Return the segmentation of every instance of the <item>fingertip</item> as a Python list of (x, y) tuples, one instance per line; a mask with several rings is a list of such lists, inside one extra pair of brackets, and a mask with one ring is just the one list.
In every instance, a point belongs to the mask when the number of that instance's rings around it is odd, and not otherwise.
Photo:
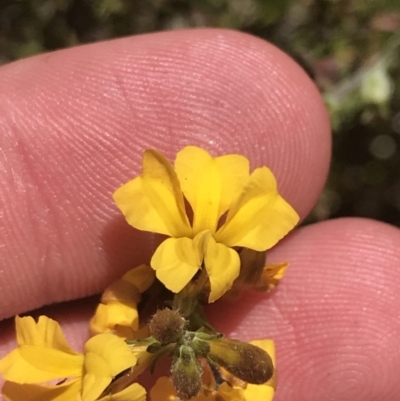
[[(65, 137), (71, 139), (79, 135), (88, 152), (97, 150), (93, 140), (97, 136), (99, 147), (110, 150), (108, 161), (124, 165), (123, 173), (132, 176), (132, 170), (138, 171), (140, 163), (135, 156), (150, 146), (164, 152), (172, 159), (178, 150), (188, 144), (198, 145), (216, 153), (242, 152), (252, 160), (253, 168), (265, 164), (271, 168), (278, 177), (282, 192), (304, 217), (312, 207), (324, 184), (330, 161), (330, 133), (329, 118), (322, 99), (315, 85), (301, 67), (286, 54), (267, 41), (237, 31), (218, 29), (196, 29), (187, 31), (174, 31), (142, 35), (68, 49), (38, 56), (2, 67), (1, 73), (3, 92), (20, 113), (26, 112), (29, 131), (18, 130), (22, 137), (36, 135), (46, 140), (39, 151), (44, 152)], [(75, 140), (64, 151), (72, 158), (77, 145)], [(51, 128), (52, 136), (46, 133)]]
[(398, 267), (400, 263), (400, 229), (384, 223), (361, 218), (348, 218), (327, 221), (299, 229), (269, 253), (270, 262), (288, 260), (291, 264), (288, 272), (275, 292), (267, 296), (248, 297), (235, 304), (230, 313), (228, 304), (221, 312), (215, 312), (234, 334), (247, 339), (265, 337), (274, 339), (276, 343), (279, 374), (279, 387), (276, 400), (371, 400), (393, 400), (400, 394), (400, 386), (396, 373), (400, 368), (399, 340), (400, 327), (399, 310), (400, 304)]

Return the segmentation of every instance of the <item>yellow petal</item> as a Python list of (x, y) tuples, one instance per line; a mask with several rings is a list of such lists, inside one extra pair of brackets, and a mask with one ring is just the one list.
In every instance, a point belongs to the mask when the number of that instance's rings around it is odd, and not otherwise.
[[(38, 361), (43, 358), (41, 354), (36, 353), (31, 356), (34, 360), (35, 365), (33, 365), (22, 356), (20, 352), (20, 348), (17, 348), (4, 357), (0, 362), (0, 372), (4, 379), (23, 384), (24, 383), (31, 383), (29, 384), (45, 382), (63, 377), (62, 373), (68, 373), (64, 376), (70, 377), (77, 373), (78, 369), (75, 369), (71, 372), (61, 372), (46, 361), (42, 360), (42, 364)], [(83, 367), (83, 354), (76, 363)], [(45, 371), (41, 369), (45, 367)]]
[(133, 384), (129, 386), (123, 390), (115, 394), (106, 395), (97, 401), (146, 401), (146, 390), (142, 386), (137, 383), (133, 383)]
[[(91, 374), (93, 373), (89, 373), (84, 376), (83, 380), (82, 401), (95, 401), (104, 391), (111, 382), (113, 378), (109, 375), (102, 376)], [(95, 363), (98, 358), (94, 357), (95, 358), (90, 358), (90, 363)]]
[(19, 352), (22, 358), (28, 362), (29, 364), (42, 371), (52, 374), (52, 378), (75, 377), (80, 376), (82, 372), (82, 354), (73, 355), (54, 349), (47, 348), (43, 346), (26, 346), (19, 348)]
[(85, 360), (86, 372), (93, 372), (95, 375), (98, 369), (95, 365), (87, 366), (87, 354), (92, 353), (101, 357), (104, 362), (109, 368), (111, 375), (115, 376), (124, 370), (136, 365), (137, 358), (132, 353), (131, 349), (124, 340), (112, 334), (104, 333), (93, 337), (87, 341), (84, 348), (85, 350)]
[(169, 290), (176, 293), (182, 290), (194, 276), (202, 264), (204, 250), (205, 244), (210, 237), (210, 233), (205, 231), (198, 234), (193, 240), (189, 238), (170, 238), (161, 243), (155, 252), (151, 260), (151, 267), (156, 270), (156, 276)]
[(93, 337), (86, 342), (85, 347), (85, 374), (83, 380), (82, 401), (93, 401), (97, 399), (111, 382), (113, 378), (123, 371), (135, 365), (137, 360), (124, 340), (112, 334), (105, 333)]
[(242, 193), (232, 205), (228, 213), (226, 222), (215, 235), (216, 240), (231, 247), (236, 246), (241, 246), (259, 251), (263, 251), (272, 247), (292, 229), (297, 224), (299, 217), (292, 207), (280, 196), (277, 190), (277, 185), (275, 177), (269, 169), (264, 166), (255, 170), (252, 174)]
[(150, 392), (150, 401), (176, 401), (177, 396), (176, 392), (172, 385), (172, 383), (169, 377), (163, 376), (158, 379), (156, 383), (152, 388)]
[(18, 384), (10, 381), (6, 381), (2, 389), (2, 394), (5, 401), (67, 401), (78, 400), (81, 387), (81, 379), (77, 379), (55, 386), (43, 386), (31, 384)]
[[(46, 349), (42, 348), (29, 351), (27, 346), (22, 355), (19, 348), (13, 350), (0, 361), (0, 372), (4, 379), (20, 383), (39, 383), (61, 378), (66, 377), (71, 377), (80, 375), (80, 371), (83, 365), (83, 355), (78, 355), (73, 363), (68, 363), (68, 367), (72, 370), (67, 370), (56, 361), (56, 365), (51, 365), (55, 360), (45, 361), (40, 359), (44, 357), (39, 353)], [(25, 358), (28, 357), (29, 361)]]
[(267, 264), (264, 268), (261, 278), (261, 282), (257, 289), (263, 291), (267, 291), (271, 290), (276, 287), (285, 274), (289, 265), (289, 262), (282, 262), (277, 264)]
[(123, 275), (122, 279), (134, 285), (138, 290), (141, 293), (145, 292), (154, 282), (155, 278), (154, 270), (150, 267), (144, 264), (136, 267), (130, 270)]
[(247, 389), (242, 390), (244, 398), (244, 400), (249, 401), (272, 401), (275, 392), (273, 388), (271, 386), (267, 385), (258, 385), (248, 384), (246, 388)]
[[(175, 390), (169, 377), (163, 376), (158, 379), (156, 383), (152, 388), (150, 392), (150, 401), (177, 401), (177, 394)], [(207, 396), (200, 394), (200, 395), (191, 399), (191, 401), (217, 401), (214, 395), (211, 394)]]
[[(38, 383), (60, 378), (67, 377), (80, 376), (83, 363), (83, 355), (77, 353), (71, 350), (66, 342), (58, 323), (44, 316), (40, 316), (38, 323), (31, 317), (27, 317), (21, 318), (17, 316), (16, 321), (17, 340), (20, 345), (17, 349), (13, 350), (0, 361), (0, 372), (6, 380), (22, 383)], [(45, 353), (46, 358), (42, 357)]]
[(211, 289), (209, 297), (209, 303), (213, 302), (222, 296), (227, 291), (231, 288), (234, 281), (238, 276), (240, 271), (240, 258), (236, 251), (222, 244), (218, 243), (211, 237), (208, 243), (208, 245), (204, 260), (205, 265), (210, 281), (210, 285)]
[[(244, 393), (242, 388), (237, 388), (229, 386), (225, 381), (224, 383), (222, 383), (217, 392), (219, 396), (220, 397), (225, 401), (247, 401), (247, 398), (244, 397)], [(262, 400), (253, 400), (256, 401), (264, 401)]]
[(233, 199), (240, 193), (249, 175), (249, 162), (244, 156), (238, 155), (227, 155), (214, 158), (206, 151), (200, 148), (193, 146), (189, 146), (178, 152), (175, 163), (175, 168), (184, 194), (194, 211), (193, 230), (194, 234), (207, 230), (215, 231), (217, 227), (218, 221), (222, 214), (226, 212)]
[(191, 229), (186, 215), (183, 197), (176, 174), (172, 166), (164, 156), (153, 150), (145, 150), (143, 157), (142, 175), (127, 183), (115, 191), (113, 195), (115, 202), (126, 218), (129, 224), (138, 229), (141, 230), (159, 233), (174, 237), (187, 236), (191, 236)]
[(139, 319), (137, 308), (132, 306), (116, 302), (113, 302), (108, 304), (99, 304), (93, 317), (90, 322), (90, 327), (91, 333), (96, 334), (111, 332), (118, 330), (118, 326), (130, 327), (135, 331), (138, 329)]
[(0, 372), (4, 379), (19, 383), (38, 383), (43, 381), (52, 380), (47, 376), (51, 376), (47, 372), (43, 372), (33, 367), (26, 361), (22, 358), (19, 352), (19, 348), (13, 350), (0, 360)]
[(59, 323), (45, 316), (40, 316), (37, 323), (31, 316), (23, 317), (16, 316), (15, 321), (16, 326), (17, 342), (20, 345), (38, 345), (49, 346), (47, 347), (58, 349), (67, 353), (77, 355), (77, 353), (70, 348), (63, 334)]
[(137, 357), (137, 363), (132, 369), (131, 377), (136, 378), (149, 368), (156, 361), (157, 357), (156, 353), (151, 354), (145, 351), (147, 347), (147, 345), (142, 345), (144, 346), (134, 346), (132, 350), (133, 354)]
[(104, 304), (115, 302), (123, 303), (127, 305), (131, 305), (135, 307), (141, 300), (141, 296), (139, 290), (130, 282), (126, 281), (121, 278), (115, 281), (105, 289), (103, 293), (100, 301)]

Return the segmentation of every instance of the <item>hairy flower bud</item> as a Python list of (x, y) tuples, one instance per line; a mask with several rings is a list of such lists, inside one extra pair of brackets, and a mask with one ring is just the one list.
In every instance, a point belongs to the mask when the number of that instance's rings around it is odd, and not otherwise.
[(150, 332), (153, 337), (163, 345), (164, 345), (178, 341), (181, 336), (182, 336), (185, 323), (184, 318), (177, 312), (173, 310), (169, 309), (165, 309), (161, 310), (158, 310), (152, 318), (149, 323)]
[(254, 345), (232, 339), (227, 339), (223, 338), (209, 341), (210, 347), (209, 355), (212, 360), (240, 379), (252, 384), (262, 384), (268, 381), (273, 375), (274, 368), (272, 360), (268, 353), (262, 349)]
[(179, 398), (186, 400), (196, 397), (200, 392), (202, 384), (202, 369), (193, 350), (189, 347), (184, 345), (179, 348), (179, 355), (173, 359), (171, 371), (171, 380)]

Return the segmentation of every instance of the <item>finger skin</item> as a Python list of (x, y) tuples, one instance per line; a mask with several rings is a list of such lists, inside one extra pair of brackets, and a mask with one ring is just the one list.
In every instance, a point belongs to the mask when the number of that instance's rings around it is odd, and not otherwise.
[(178, 150), (189, 144), (203, 146), (215, 155), (237, 151), (251, 158), (253, 168), (265, 164), (276, 173), (281, 191), (303, 218), (313, 205), (325, 181), (330, 157), (330, 137), (327, 113), (315, 87), (298, 65), (276, 48), (261, 40), (241, 33), (221, 30), (189, 30), (139, 36), (65, 50), (35, 57), (4, 66), (0, 70), (0, 206), (5, 227), (0, 246), (0, 290), (3, 296), (0, 319), (50, 303), (77, 298), (99, 292), (114, 278), (135, 265), (148, 261), (154, 243), (150, 237), (139, 233), (128, 226), (112, 201), (111, 192), (140, 171), (141, 155), (145, 148), (156, 148), (172, 159)]
[(247, 339), (269, 337), (276, 341), (278, 370), (278, 391), (275, 401), (391, 401), (400, 399), (400, 382), (397, 375), (400, 370), (400, 273), (400, 230), (386, 224), (364, 219), (339, 219), (301, 228), (291, 235), (270, 253), (270, 261), (290, 261), (291, 265), (286, 276), (275, 292), (266, 297), (265, 295), (243, 297), (233, 305), (215, 306), (209, 312), (215, 325), (223, 321), (225, 330), (229, 331), (231, 336)]

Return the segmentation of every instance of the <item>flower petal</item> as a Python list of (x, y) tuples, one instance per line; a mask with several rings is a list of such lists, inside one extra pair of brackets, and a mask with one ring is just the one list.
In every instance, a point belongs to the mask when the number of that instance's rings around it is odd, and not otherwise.
[(142, 264), (130, 270), (122, 276), (122, 280), (126, 281), (132, 284), (137, 288), (140, 293), (142, 293), (148, 289), (154, 282), (155, 278), (154, 270), (149, 266)]
[(115, 281), (108, 286), (104, 291), (101, 298), (101, 303), (106, 304), (115, 302), (122, 303), (129, 305), (135, 306), (141, 301), (141, 296), (139, 291), (134, 284), (124, 280), (122, 278)]
[(138, 329), (139, 319), (137, 308), (132, 305), (128, 305), (116, 302), (113, 302), (108, 304), (99, 304), (94, 315), (90, 321), (90, 327), (91, 333), (96, 334), (118, 331), (118, 326), (128, 327), (135, 331)]
[(155, 279), (155, 274), (152, 268), (143, 264), (125, 273), (123, 277), (117, 280), (107, 287), (102, 296), (101, 301), (97, 308), (95, 313), (90, 322), (90, 329), (92, 334), (98, 334), (108, 332), (112, 332), (121, 337), (132, 337), (134, 331), (138, 330), (139, 320), (137, 306), (141, 299), (141, 294), (151, 286)]
[(65, 401), (78, 400), (81, 387), (81, 379), (77, 379), (54, 386), (44, 386), (32, 384), (18, 384), (10, 381), (6, 381), (2, 389), (2, 394), (5, 401), (59, 401)]
[(200, 148), (193, 146), (189, 146), (178, 152), (175, 162), (175, 167), (181, 186), (183, 192), (190, 204), (194, 212), (193, 229), (194, 235), (204, 230), (210, 230), (215, 233), (219, 219), (223, 213), (225, 213), (234, 198), (238, 196), (249, 176), (249, 162), (244, 156), (238, 155), (225, 155), (220, 157), (214, 158), (206, 151)]
[[(105, 375), (103, 376), (91, 374), (89, 373), (84, 376), (83, 381), (82, 401), (95, 401), (103, 392), (112, 381), (112, 377), (109, 375)], [(98, 357), (90, 358), (90, 364), (95, 364), (100, 361)]]
[(99, 371), (97, 367), (86, 362), (88, 353), (94, 354), (100, 356), (109, 369), (110, 373), (113, 377), (136, 364), (137, 360), (136, 356), (132, 353), (131, 349), (124, 340), (112, 334), (106, 333), (94, 336), (85, 343), (85, 362), (86, 372), (95, 374)]
[(260, 385), (248, 384), (246, 388), (247, 389), (242, 390), (244, 400), (249, 401), (272, 401), (275, 391), (272, 386), (266, 385)]
[[(242, 388), (233, 387), (229, 386), (226, 382), (222, 383), (217, 392), (220, 398), (219, 399), (221, 398), (225, 401), (251, 401), (246, 399), (244, 396), (244, 392)], [(256, 400), (256, 399), (253, 401), (264, 401), (262, 400)]]
[(55, 349), (48, 348), (43, 346), (26, 346), (24, 347), (19, 347), (19, 352), (22, 358), (32, 366), (44, 372), (48, 372), (52, 379), (67, 377), (77, 377), (81, 375), (82, 371), (82, 363), (83, 359), (81, 354), (72, 355)]
[(157, 356), (156, 353), (151, 354), (147, 352), (144, 350), (148, 347), (146, 346), (140, 346), (136, 347), (133, 347), (132, 351), (135, 356), (137, 357), (137, 361), (136, 365), (132, 368), (132, 372), (131, 377), (136, 378), (142, 374), (147, 369), (157, 360)]
[(85, 347), (85, 374), (83, 380), (82, 401), (92, 401), (96, 400), (111, 382), (113, 378), (123, 371), (135, 365), (137, 360), (124, 340), (112, 334), (104, 333), (93, 337), (86, 342)]
[(240, 271), (240, 258), (236, 251), (222, 244), (218, 243), (211, 237), (208, 242), (208, 244), (204, 259), (205, 266), (210, 280), (210, 285), (211, 289), (209, 297), (209, 303), (213, 302), (222, 296), (227, 291), (231, 288), (234, 281), (238, 276)]
[(241, 246), (259, 251), (263, 251), (272, 247), (292, 229), (297, 224), (299, 217), (295, 210), (278, 194), (276, 179), (270, 170), (264, 166), (255, 170), (252, 174), (242, 193), (232, 205), (228, 213), (225, 224), (218, 231), (215, 236), (216, 241), (231, 247), (236, 246)]
[(138, 229), (168, 235), (173, 237), (190, 236), (191, 230), (188, 219), (186, 215), (183, 197), (176, 174), (172, 166), (163, 155), (153, 150), (146, 150), (143, 155), (142, 175), (136, 178), (117, 189), (113, 195), (115, 202), (126, 218), (129, 224)]
[(16, 316), (15, 320), (17, 340), (19, 345), (41, 345), (60, 350), (74, 355), (78, 354), (70, 348), (63, 334), (59, 323), (45, 316), (40, 316), (37, 323), (31, 316), (23, 317)]
[[(175, 390), (169, 377), (163, 376), (158, 379), (156, 383), (152, 388), (150, 392), (150, 401), (177, 401), (177, 394)], [(191, 399), (191, 401), (216, 401), (215, 396), (211, 394), (207, 396), (200, 394), (200, 395)]]
[(285, 274), (289, 265), (288, 261), (275, 264), (267, 264), (264, 268), (261, 278), (261, 281), (257, 287), (257, 290), (265, 291), (269, 291), (276, 287)]
[(210, 232), (205, 231), (198, 234), (193, 240), (189, 238), (170, 238), (161, 243), (155, 252), (151, 260), (151, 265), (156, 271), (157, 278), (171, 291), (176, 293), (182, 290), (185, 286), (193, 277), (202, 265), (205, 244), (210, 237)]
[[(78, 366), (74, 367), (73, 372), (60, 372), (57, 367), (55, 371), (53, 366), (45, 361), (41, 364), (38, 361), (43, 358), (41, 354), (35, 353), (30, 357), (34, 359), (35, 366), (33, 365), (22, 356), (20, 352), (20, 348), (17, 348), (4, 357), (0, 362), (0, 372), (4, 379), (23, 384), (26, 383), (31, 384), (44, 382), (64, 377), (62, 373), (67, 373), (67, 377), (76, 376)], [(77, 365), (83, 366), (83, 354), (78, 357)], [(39, 368), (35, 365), (40, 365)]]
[(150, 401), (175, 401), (177, 397), (177, 394), (175, 390), (169, 377), (163, 376), (158, 379), (156, 383), (152, 388), (150, 392)]
[(133, 383), (133, 384), (129, 386), (123, 390), (117, 393), (113, 394), (107, 395), (99, 399), (98, 401), (146, 401), (146, 391), (141, 385), (137, 383)]
[(83, 355), (75, 352), (68, 346), (58, 323), (44, 316), (40, 316), (38, 323), (31, 317), (27, 317), (21, 318), (17, 316), (16, 321), (17, 340), (19, 345), (17, 349), (13, 350), (0, 361), (0, 371), (5, 379), (19, 383), (36, 383), (43, 382), (64, 377), (69, 377), (80, 376), (83, 363)]

